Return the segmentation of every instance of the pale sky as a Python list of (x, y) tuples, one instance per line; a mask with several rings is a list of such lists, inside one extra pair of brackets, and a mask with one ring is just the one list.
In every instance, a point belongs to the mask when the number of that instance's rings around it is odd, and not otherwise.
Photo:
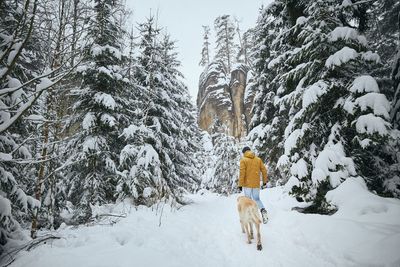
[(132, 20), (136, 22), (143, 22), (149, 15), (151, 9), (151, 14), (158, 14), (159, 25), (168, 31), (173, 39), (177, 40), (179, 59), (182, 63), (181, 72), (184, 74), (186, 82), (194, 102), (197, 96), (199, 76), (203, 69), (199, 64), (203, 40), (202, 38), (203, 30), (202, 25), (208, 25), (211, 29), (211, 45), (214, 50), (214, 34), (213, 25), (214, 19), (218, 16), (226, 14), (237, 17), (241, 23), (241, 30), (254, 26), (258, 15), (258, 11), (262, 4), (268, 4), (271, 0), (204, 0), (126, 0), (128, 7), (133, 11)]

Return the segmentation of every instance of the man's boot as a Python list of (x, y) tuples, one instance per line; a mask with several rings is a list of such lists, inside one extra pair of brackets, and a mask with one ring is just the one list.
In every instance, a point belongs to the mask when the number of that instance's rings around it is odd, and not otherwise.
[(263, 224), (266, 224), (268, 222), (268, 218), (266, 209), (264, 208), (263, 208), (259, 211), (261, 211), (262, 218), (263, 220)]

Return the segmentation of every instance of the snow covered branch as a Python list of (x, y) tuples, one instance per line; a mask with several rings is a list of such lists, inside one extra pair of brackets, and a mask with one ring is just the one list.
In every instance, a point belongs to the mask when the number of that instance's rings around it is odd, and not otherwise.
[(15, 114), (8, 120), (6, 120), (0, 124), (0, 133), (1, 133), (7, 130), (18, 119), (31, 107), (44, 91), (50, 88), (62, 80), (72, 72), (80, 63), (79, 61), (75, 66), (71, 67), (71, 68), (61, 75), (55, 78), (53, 81), (46, 77), (49, 75), (42, 76), (40, 83), (36, 85), (36, 90), (31, 96), (29, 100), (19, 107)]
[[(0, 80), (1, 80), (5, 77), (7, 77), (13, 69), (13, 67), (18, 59), (25, 45), (28, 41), (32, 33), (37, 6), (38, 1), (36, 0), (35, 0), (33, 5), (33, 9), (30, 15), (30, 20), (28, 28), (28, 31), (23, 41), (17, 43), (13, 40), (11, 45), (8, 50), (9, 53), (4, 54), (5, 57), (8, 54), (7, 65), (5, 69), (5, 71), (0, 72)], [(24, 13), (25, 11), (25, 17), (28, 12), (30, 2), (31, 1), (27, 0), (25, 4), (25, 8)], [(11, 51), (10, 51), (13, 47), (15, 49)], [(25, 19), (21, 18), (21, 21)]]

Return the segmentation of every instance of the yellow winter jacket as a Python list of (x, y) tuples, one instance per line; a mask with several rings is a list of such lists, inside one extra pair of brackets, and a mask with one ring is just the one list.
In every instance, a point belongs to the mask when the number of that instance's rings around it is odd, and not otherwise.
[(260, 158), (255, 156), (255, 154), (251, 151), (245, 151), (244, 156), (240, 161), (240, 165), (239, 186), (241, 187), (256, 188), (260, 188), (260, 171), (261, 171), (264, 183), (267, 183), (267, 170), (265, 166)]

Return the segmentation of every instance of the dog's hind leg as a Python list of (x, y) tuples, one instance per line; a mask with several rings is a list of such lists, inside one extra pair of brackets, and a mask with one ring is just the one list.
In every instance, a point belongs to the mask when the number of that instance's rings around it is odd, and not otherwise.
[(250, 239), (254, 239), (253, 229), (253, 225), (250, 221), (249, 223), (250, 233)]
[(251, 244), (250, 228), (250, 224), (248, 222), (245, 226), (246, 233), (248, 241), (248, 244)]
[(241, 219), (240, 221), (242, 233), (245, 233), (244, 225)]
[(261, 238), (260, 229), (260, 224), (258, 223), (256, 223), (257, 237), (257, 250), (262, 250)]

